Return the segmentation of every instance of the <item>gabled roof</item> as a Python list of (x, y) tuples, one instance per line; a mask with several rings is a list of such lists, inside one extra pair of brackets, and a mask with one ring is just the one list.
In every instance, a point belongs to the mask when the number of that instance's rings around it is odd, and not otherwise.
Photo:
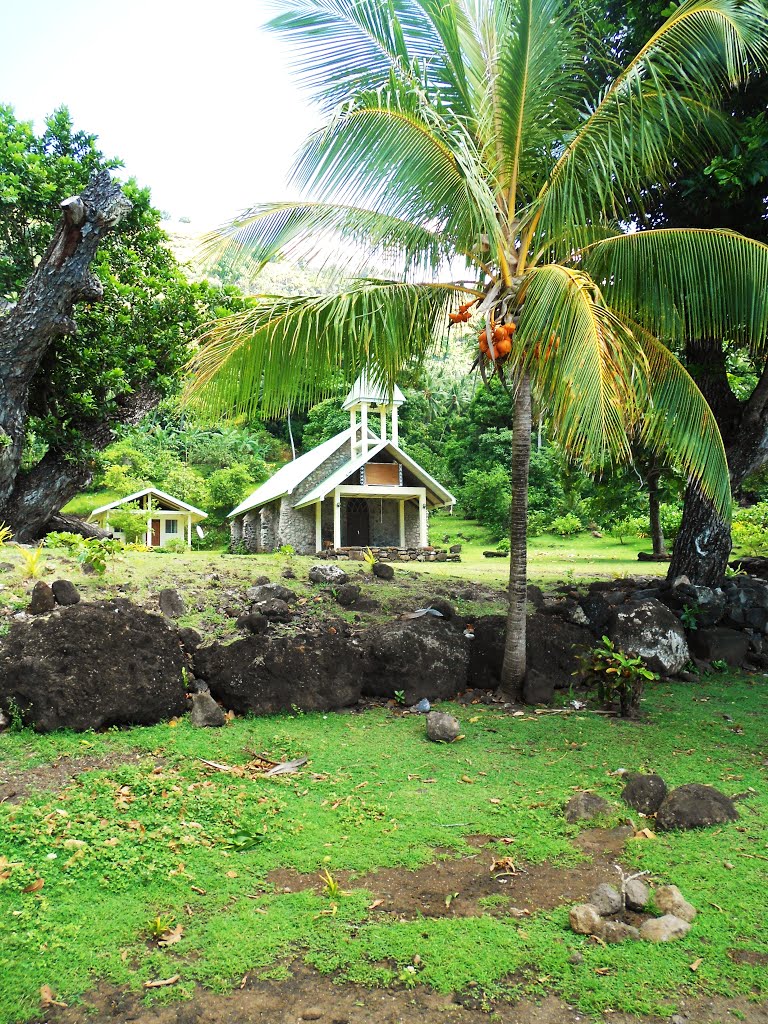
[(207, 518), (207, 513), (187, 503), (156, 488), (148, 487), (111, 503), (95, 509), (89, 515), (88, 520), (99, 514), (137, 500), (146, 495), (153, 495), (163, 500), (174, 510), (189, 512), (200, 518)]
[(399, 406), (405, 403), (405, 398), (401, 390), (395, 385), (391, 398), (387, 389), (377, 382), (368, 379), (367, 375), (363, 373), (357, 379), (342, 405), (342, 410), (347, 411), (361, 404), (366, 403), (376, 406)]
[(352, 427), (349, 428), (284, 466), (228, 514), (230, 518), (256, 508), (289, 494), (328, 459), (345, 443), (351, 443)]
[[(411, 472), (432, 495), (436, 500), (432, 502), (432, 508), (455, 504), (455, 499), (451, 493), (439, 483), (401, 449), (391, 441), (380, 442), (365, 454), (352, 459), (323, 481), (294, 506), (300, 508), (322, 500), (347, 478), (369, 462), (380, 453), (386, 451)], [(393, 486), (391, 491), (395, 492), (397, 488)]]

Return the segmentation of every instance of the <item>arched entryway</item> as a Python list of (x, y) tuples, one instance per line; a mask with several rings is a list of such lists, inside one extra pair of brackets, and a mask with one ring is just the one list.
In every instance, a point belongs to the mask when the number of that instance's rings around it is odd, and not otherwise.
[(370, 524), (368, 504), (366, 499), (351, 498), (346, 503), (346, 537), (343, 541), (344, 546), (352, 547), (357, 546), (365, 547), (370, 545)]

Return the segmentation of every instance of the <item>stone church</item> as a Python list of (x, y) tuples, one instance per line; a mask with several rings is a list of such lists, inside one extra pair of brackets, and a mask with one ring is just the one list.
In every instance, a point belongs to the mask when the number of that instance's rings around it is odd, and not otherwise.
[(289, 544), (299, 554), (342, 554), (366, 548), (405, 552), (423, 551), (429, 548), (428, 511), (453, 505), (456, 499), (398, 446), (398, 409), (406, 399), (396, 386), (391, 396), (363, 376), (359, 377), (341, 407), (350, 413), (350, 427), (282, 468), (229, 513), (232, 548), (243, 545), (248, 552), (270, 552)]

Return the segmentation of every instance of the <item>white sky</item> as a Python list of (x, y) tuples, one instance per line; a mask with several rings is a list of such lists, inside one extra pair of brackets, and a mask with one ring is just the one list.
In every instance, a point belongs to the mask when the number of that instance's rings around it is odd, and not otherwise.
[(287, 198), (287, 174), (298, 146), (318, 121), (286, 71), (287, 51), (279, 38), (260, 29), (272, 12), (266, 0), (126, 0), (0, 0), (0, 102), (11, 105), (19, 119), (32, 120), (40, 130), (45, 116), (63, 103), (71, 109), (75, 127), (98, 135), (101, 151), (125, 161), (123, 175), (151, 188), (154, 204), (176, 217), (188, 216), (202, 230), (224, 221), (254, 202)]

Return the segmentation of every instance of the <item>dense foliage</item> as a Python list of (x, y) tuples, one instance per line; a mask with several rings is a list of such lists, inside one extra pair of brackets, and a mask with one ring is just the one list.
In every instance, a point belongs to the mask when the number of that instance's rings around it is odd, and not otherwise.
[[(48, 350), (31, 387), (29, 432), (23, 469), (30, 469), (50, 447), (68, 460), (83, 461), (91, 458), (94, 429), (105, 423), (118, 422), (125, 397), (142, 388), (159, 397), (173, 392), (189, 354), (190, 338), (202, 324), (223, 313), (233, 313), (244, 307), (236, 288), (220, 289), (205, 283), (188, 283), (171, 250), (148, 192), (131, 180), (123, 186), (134, 208), (99, 251), (92, 268), (104, 286), (104, 301), (75, 308), (76, 334), (59, 338)], [(60, 215), (59, 202), (82, 191), (93, 171), (120, 168), (120, 161), (106, 158), (96, 146), (96, 136), (74, 129), (69, 112), (63, 107), (47, 119), (44, 131), (36, 136), (31, 124), (18, 120), (10, 107), (0, 105), (0, 306), (14, 302), (46, 248)]]

